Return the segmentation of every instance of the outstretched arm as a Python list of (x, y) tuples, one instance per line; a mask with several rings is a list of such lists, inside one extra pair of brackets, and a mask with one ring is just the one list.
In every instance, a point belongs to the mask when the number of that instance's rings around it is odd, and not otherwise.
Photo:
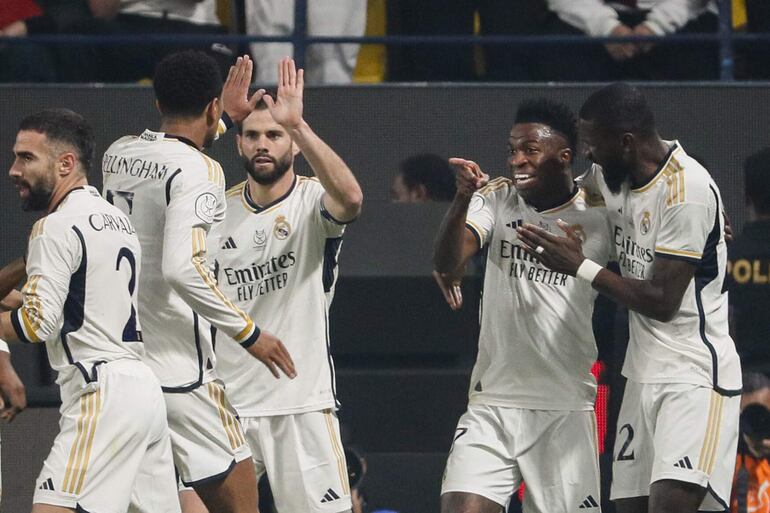
[(263, 97), (274, 120), (286, 129), (294, 142), (307, 160), (326, 193), (323, 200), (325, 209), (335, 220), (344, 223), (354, 220), (360, 214), (363, 198), (362, 191), (354, 175), (341, 157), (313, 131), (303, 117), (304, 69), (296, 70), (294, 60), (286, 58), (279, 62), (277, 100), (267, 96)]
[(690, 262), (662, 257), (656, 258), (652, 270), (652, 277), (647, 280), (634, 279), (622, 277), (587, 259), (583, 256), (580, 239), (566, 223), (559, 221), (559, 226), (566, 233), (564, 237), (552, 234), (538, 227), (528, 224), (517, 229), (520, 239), (528, 253), (553, 270), (590, 281), (596, 290), (632, 310), (659, 321), (666, 322), (670, 321), (679, 309), (685, 292), (694, 274), (695, 266)]
[(454, 199), (442, 222), (435, 244), (433, 257), (434, 269), (433, 275), (447, 302), (454, 311), (460, 309), (463, 301), (460, 286), (461, 279), (467, 262), (480, 248), (479, 241), (472, 231), (466, 227), (466, 220), (470, 203), (474, 192), (485, 185), (488, 181), (488, 176), (484, 174), (475, 162), (457, 158), (452, 158), (449, 162), (456, 169), (457, 177), (457, 191)]

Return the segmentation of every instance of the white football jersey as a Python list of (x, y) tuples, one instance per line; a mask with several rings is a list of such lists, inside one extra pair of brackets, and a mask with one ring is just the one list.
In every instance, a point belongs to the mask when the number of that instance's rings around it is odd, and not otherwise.
[(288, 193), (269, 205), (259, 207), (250, 198), (246, 181), (227, 192), (227, 219), (217, 229), (221, 239), (216, 256), (219, 284), (222, 290), (266, 329), (280, 338), (293, 358), (298, 376), (292, 380), (284, 378), (275, 379), (264, 366), (247, 355), (234, 344), (217, 343), (216, 349), (219, 360), (218, 372), (226, 384), (228, 397), (241, 416), (284, 415), (336, 407), (334, 366), (329, 349), (329, 311), (337, 276), (337, 260), (344, 231), (344, 224), (336, 222), (323, 207), (322, 198), (325, 191), (317, 179), (297, 176)]
[(586, 257), (605, 264), (609, 255), (608, 225), (602, 202), (592, 204), (580, 188), (564, 205), (540, 212), (526, 203), (518, 194), (511, 180), (498, 177), (473, 195), (467, 216), (467, 227), (478, 237), (480, 248), (488, 244), (480, 320), (479, 350), (470, 385), (470, 403), (544, 410), (589, 410), (593, 408), (596, 392), (596, 382), (590, 370), (598, 356), (592, 326), (592, 315), (596, 293), (590, 284), (570, 276), (552, 271), (537, 262), (522, 249), (515, 228), (525, 223), (536, 225), (554, 234), (564, 234), (556, 223), (559, 218), (571, 225), (583, 241), (583, 251)]
[(96, 379), (98, 364), (121, 359), (141, 359), (144, 355), (144, 345), (136, 308), (137, 298), (136, 288), (141, 264), (141, 250), (134, 228), (126, 215), (102, 199), (95, 187), (86, 186), (72, 190), (55, 210), (35, 223), (30, 234), (26, 267), (28, 279), (22, 291), (24, 300), (22, 307), (12, 313), (11, 320), (19, 339), (26, 342), (45, 342), (51, 367), (59, 373), (57, 382), (62, 388), (63, 397)]
[[(129, 215), (137, 231), (143, 255), (139, 287), (139, 315), (145, 330), (147, 361), (167, 392), (191, 390), (213, 379), (215, 362), (212, 341), (216, 328), (243, 344), (256, 340), (260, 332), (249, 316), (235, 306), (219, 289), (206, 261), (210, 228), (225, 218), (225, 179), (219, 164), (201, 152), (190, 142), (162, 133), (146, 130), (140, 137), (130, 136), (119, 139), (108, 148), (103, 158), (104, 196)], [(235, 346), (247, 357), (245, 349)]]
[(723, 206), (719, 190), (708, 171), (684, 151), (678, 142), (674, 141), (657, 174), (644, 186), (634, 189), (627, 180), (618, 194), (611, 193), (604, 182), (601, 167), (594, 164), (581, 181), (588, 187), (598, 187), (606, 202), (617, 260), (624, 277), (650, 281), (656, 258), (682, 259), (696, 266), (694, 277), (686, 290), (679, 310), (670, 322), (661, 322), (633, 311), (629, 312), (630, 339), (623, 369), (624, 376), (640, 383), (687, 383), (712, 387), (721, 393), (735, 394), (740, 392), (741, 384), (740, 364), (734, 344), (728, 333), (728, 312), (727, 293), (723, 291), (727, 259), (727, 252), (724, 237)]

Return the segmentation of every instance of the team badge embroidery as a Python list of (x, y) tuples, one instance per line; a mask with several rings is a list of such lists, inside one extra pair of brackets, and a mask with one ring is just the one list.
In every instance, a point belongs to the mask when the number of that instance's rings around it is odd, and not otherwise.
[(642, 235), (646, 235), (649, 231), (651, 227), (651, 215), (649, 211), (645, 210), (643, 213), (642, 219), (640, 225), (640, 230)]
[(259, 249), (264, 249), (266, 245), (267, 240), (267, 236), (264, 230), (256, 230), (253, 239), (255, 245), (254, 248)]
[(291, 231), (291, 226), (288, 222), (284, 216), (278, 216), (275, 220), (273, 231), (276, 238), (280, 240), (285, 240), (290, 235)]

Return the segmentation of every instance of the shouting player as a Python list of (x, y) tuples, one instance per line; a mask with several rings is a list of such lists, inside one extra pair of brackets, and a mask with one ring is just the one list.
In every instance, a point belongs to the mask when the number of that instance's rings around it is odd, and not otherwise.
[(540, 99), (521, 103), (509, 136), (509, 165), (512, 179), (500, 178), (490, 181), (474, 162), (461, 159), (449, 159), (457, 169), (458, 191), (441, 227), (434, 257), (437, 278), (452, 309), (462, 307), (458, 277), (471, 256), (488, 246), (477, 362), (472, 372), (468, 409), (458, 423), (442, 486), (442, 513), (498, 513), (506, 507), (523, 479), (528, 484), (524, 510), (545, 513), (576, 511), (582, 507), (599, 508), (599, 470), (595, 410), (596, 382), (590, 371), (597, 355), (591, 320), (596, 293), (589, 285), (563, 273), (550, 271), (525, 252), (515, 228), (529, 222), (554, 231), (560, 218), (566, 220), (580, 236), (584, 252), (605, 263), (609, 255), (608, 226), (602, 204), (594, 205), (572, 179), (572, 163), (577, 136), (576, 118), (567, 106)]

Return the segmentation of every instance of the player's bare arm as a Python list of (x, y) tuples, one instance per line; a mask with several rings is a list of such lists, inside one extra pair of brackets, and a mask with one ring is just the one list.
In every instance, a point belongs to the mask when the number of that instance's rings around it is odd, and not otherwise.
[(464, 269), (467, 262), (480, 248), (477, 239), (465, 224), (469, 205), (474, 192), (485, 185), (489, 179), (488, 175), (484, 174), (475, 162), (459, 158), (453, 158), (448, 161), (456, 170), (457, 191), (454, 199), (441, 224), (435, 245), (433, 258), (434, 270), (433, 275), (447, 302), (454, 311), (462, 307), (462, 297), (460, 285)]
[(17, 290), (13, 290), (4, 297), (4, 298), (0, 300), (0, 311), (6, 311), (15, 309), (21, 307), (23, 301), (23, 297), (21, 293)]
[(27, 403), (24, 385), (22, 383), (11, 363), (11, 356), (8, 351), (0, 349), (0, 418), (11, 422), (15, 416), (26, 408)]
[(256, 105), (265, 93), (265, 89), (260, 89), (253, 93), (251, 97), (248, 96), (253, 70), (253, 62), (248, 55), (238, 57), (235, 64), (231, 66), (222, 90), (222, 96), (223, 110), (235, 124), (242, 121), (253, 111)]
[(23, 281), (26, 275), (26, 266), (23, 258), (18, 258), (11, 262), (1, 269), (0, 270), (0, 298), (6, 298), (22, 280)]
[[(641, 280), (622, 277), (602, 267), (594, 277), (591, 283), (596, 290), (632, 310), (659, 321), (666, 322), (670, 321), (679, 309), (685, 292), (695, 272), (695, 266), (688, 262), (660, 257), (654, 261), (652, 280)], [(583, 254), (579, 237), (564, 223), (560, 221), (559, 226), (565, 232), (565, 236), (557, 236), (535, 226), (527, 224), (518, 229), (518, 234), (527, 252), (548, 267), (556, 271), (575, 276), (586, 260)]]
[(360, 214), (363, 198), (362, 191), (354, 175), (339, 155), (314, 132), (303, 117), (304, 69), (297, 70), (293, 59), (285, 58), (279, 63), (277, 96), (276, 100), (264, 95), (264, 100), (274, 120), (286, 130), (306, 159), (325, 190), (324, 206), (331, 216), (342, 223), (354, 220)]

